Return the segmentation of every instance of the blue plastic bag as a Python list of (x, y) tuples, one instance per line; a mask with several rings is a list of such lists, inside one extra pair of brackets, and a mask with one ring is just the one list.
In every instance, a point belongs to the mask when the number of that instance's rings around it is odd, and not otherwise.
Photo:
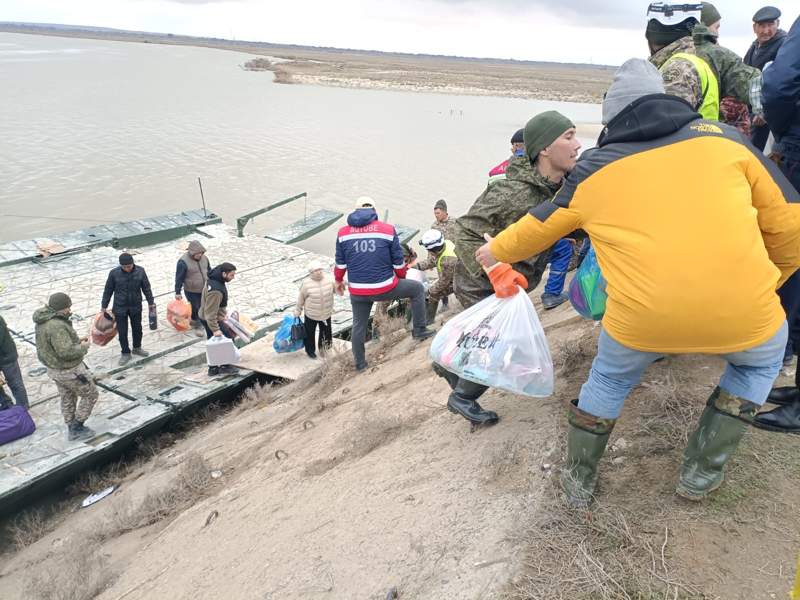
[(293, 325), (301, 323), (300, 319), (289, 315), (285, 315), (281, 325), (276, 334), (273, 343), (274, 350), (278, 353), (285, 353), (297, 351), (304, 348), (304, 339), (293, 339), (292, 332)]
[(601, 320), (605, 312), (607, 299), (606, 284), (596, 257), (595, 250), (591, 247), (569, 286), (569, 299), (574, 309), (584, 318), (596, 320)]

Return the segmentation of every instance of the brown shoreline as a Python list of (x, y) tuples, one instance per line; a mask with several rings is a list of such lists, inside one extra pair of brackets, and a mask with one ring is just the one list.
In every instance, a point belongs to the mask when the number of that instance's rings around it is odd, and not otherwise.
[(613, 76), (613, 67), (602, 66), (404, 54), (279, 45), (131, 32), (75, 30), (6, 24), (1, 24), (0, 32), (18, 33), (76, 38), (203, 47), (241, 52), (268, 58), (269, 64), (254, 69), (274, 71), (276, 83), (318, 85), (366, 89), (376, 89), (461, 95), (479, 95), (572, 102), (599, 103)]

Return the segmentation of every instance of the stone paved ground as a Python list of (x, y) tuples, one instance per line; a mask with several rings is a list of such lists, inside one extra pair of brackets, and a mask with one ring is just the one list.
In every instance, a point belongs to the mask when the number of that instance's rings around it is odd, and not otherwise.
[[(197, 375), (205, 371), (204, 337), (175, 331), (166, 321), (166, 305), (174, 296), (174, 275), (176, 262), (192, 238), (199, 238), (206, 248), (212, 265), (225, 261), (237, 265), (237, 278), (229, 285), (229, 310), (237, 309), (254, 319), (261, 331), (274, 328), (294, 306), (300, 281), (307, 275), (307, 265), (313, 258), (332, 264), (331, 258), (315, 255), (300, 248), (253, 236), (237, 237), (233, 229), (221, 224), (201, 227), (202, 232), (173, 241), (130, 251), (148, 274), (158, 306), (159, 324), (156, 331), (148, 330), (145, 310), (143, 347), (151, 353), (149, 358), (133, 360), (124, 367), (118, 367), (119, 345), (115, 339), (105, 347), (92, 346), (86, 360), (101, 385), (101, 396), (88, 424), (99, 434), (87, 442), (66, 442), (56, 389), (36, 357), (32, 312), (45, 303), (50, 294), (59, 291), (68, 293), (73, 301), (74, 325), (80, 335), (86, 335), (99, 309), (107, 272), (116, 266), (120, 250), (108, 247), (0, 268), (0, 311), (17, 341), (20, 364), (32, 405), (31, 413), (37, 425), (37, 432), (26, 438), (0, 447), (0, 503), (13, 491), (55, 471), (66, 468), (144, 428), (167, 420), (175, 409), (188, 406), (239, 382), (249, 371), (237, 377), (211, 379)], [(334, 332), (344, 330), (352, 323), (348, 298), (335, 298)]]

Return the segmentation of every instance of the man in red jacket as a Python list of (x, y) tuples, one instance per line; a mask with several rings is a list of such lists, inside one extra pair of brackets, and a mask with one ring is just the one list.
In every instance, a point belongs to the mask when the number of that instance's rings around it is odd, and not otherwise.
[(395, 226), (379, 221), (374, 202), (368, 196), (357, 199), (355, 210), (347, 218), (348, 225), (340, 229), (337, 236), (334, 268), (336, 291), (341, 296), (345, 287), (344, 276), (348, 272), (348, 284), (353, 314), (351, 341), (356, 369), (360, 371), (367, 368), (364, 345), (370, 313), (374, 302), (391, 301), (402, 298), (410, 298), (413, 323), (412, 337), (418, 341), (432, 336), (435, 332), (426, 327), (426, 312), (424, 288), (421, 283), (405, 279), (407, 268)]

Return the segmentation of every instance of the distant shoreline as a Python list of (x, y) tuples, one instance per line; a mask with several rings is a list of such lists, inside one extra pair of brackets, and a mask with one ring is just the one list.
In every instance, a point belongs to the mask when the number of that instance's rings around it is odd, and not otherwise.
[(482, 59), (291, 46), (256, 42), (247, 42), (105, 29), (27, 24), (0, 23), (0, 32), (55, 36), (60, 37), (203, 47), (241, 52), (262, 57), (241, 66), (252, 70), (273, 72), (276, 83), (449, 94), (456, 95), (478, 95), (584, 103), (600, 103), (613, 77), (614, 67), (492, 59)]

